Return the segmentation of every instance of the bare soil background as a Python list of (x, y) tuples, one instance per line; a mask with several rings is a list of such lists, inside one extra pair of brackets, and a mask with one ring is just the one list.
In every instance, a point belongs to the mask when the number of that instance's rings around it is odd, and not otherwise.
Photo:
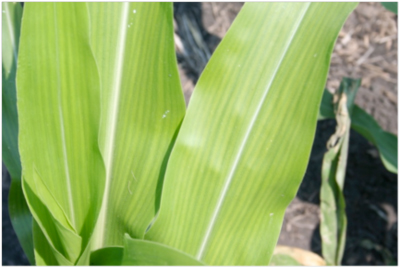
[[(397, 16), (383, 8), (379, 3), (361, 3), (350, 16), (339, 35), (332, 58), (327, 87), (332, 92), (338, 88), (342, 77), (362, 78), (362, 84), (355, 102), (372, 115), (385, 130), (397, 134), (397, 45)], [(397, 188), (397, 175), (389, 173), (383, 166), (376, 149), (358, 133), (351, 131), (348, 164), (344, 192), (347, 204), (348, 225), (346, 246), (343, 265), (378, 265), (397, 264)], [(183, 90), (188, 104), (197, 79), (219, 42), (223, 37), (244, 3), (209, 3), (175, 3), (174, 7), (176, 47)], [(334, 131), (336, 124), (334, 120), (319, 121), (309, 164), (303, 181), (296, 197), (287, 209), (278, 244), (298, 247), (321, 254), (321, 240), (319, 234), (319, 195), (321, 167), (326, 142)], [(7, 202), (10, 178), (3, 164), (2, 181), (2, 203), (3, 207), (2, 222), (2, 265), (25, 265), (29, 264), (19, 245), (9, 219)]]

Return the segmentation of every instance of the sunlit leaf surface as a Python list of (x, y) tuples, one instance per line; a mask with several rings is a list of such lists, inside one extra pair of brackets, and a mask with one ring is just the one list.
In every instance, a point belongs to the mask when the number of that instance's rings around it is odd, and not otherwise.
[(172, 248), (165, 245), (145, 240), (133, 239), (126, 235), (124, 242), (124, 253), (122, 263), (122, 265), (134, 265), (145, 266), (149, 265), (154, 266), (164, 266), (168, 265), (177, 266), (200, 266), (205, 265), (194, 258), (185, 253)]
[(185, 103), (179, 80), (173, 40), (173, 22), (172, 3), (93, 3), (88, 3), (91, 26), (91, 43), (100, 73), (101, 83), (101, 118), (99, 142), (106, 168), (106, 178), (102, 212), (99, 218), (94, 242), (96, 248), (108, 246), (123, 245), (123, 234), (127, 233), (136, 238), (143, 238), (146, 229), (158, 210), (164, 174), (168, 158), (185, 112)]
[[(101, 205), (105, 181), (105, 171), (98, 144), (98, 133), (100, 121), (100, 81), (94, 57), (91, 50), (89, 38), (89, 15), (85, 3), (26, 3), (22, 23), (20, 45), (20, 52), (18, 60), (17, 91), (19, 122), (19, 148), (23, 170), (24, 192), (29, 201), (30, 208), (41, 231), (49, 243), (60, 265), (64, 258), (71, 263), (75, 263), (90, 241)], [(35, 247), (42, 246), (35, 241)]]
[(265, 265), (269, 262), (278, 238), (285, 209), (294, 197), (305, 172), (315, 132), (318, 111), (329, 66), (330, 57), (336, 37), (346, 18), (357, 4), (351, 3), (246, 3), (210, 60), (197, 84), (167, 167), (159, 217), (144, 238), (165, 244), (194, 256), (198, 260), (211, 265)]

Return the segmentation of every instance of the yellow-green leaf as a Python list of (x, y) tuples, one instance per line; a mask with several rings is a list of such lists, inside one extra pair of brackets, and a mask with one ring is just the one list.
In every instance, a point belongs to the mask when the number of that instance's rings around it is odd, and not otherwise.
[[(23, 190), (29, 207), (36, 222), (42, 231), (54, 253), (59, 253), (63, 256), (61, 260), (66, 259), (73, 264), (80, 254), (82, 240), (70, 224), (70, 223), (57, 201), (52, 196), (37, 173), (35, 171), (33, 175), (33, 180), (26, 180), (23, 176)], [(35, 248), (42, 246), (35, 241)], [(60, 258), (55, 258), (60, 260)]]
[(58, 251), (51, 245), (45, 235), (42, 231), (37, 222), (33, 218), (33, 238), (35, 247), (34, 250), (35, 258), (35, 262), (36, 266), (51, 266), (60, 265), (67, 266), (71, 266), (74, 264), (68, 260)]
[(346, 18), (357, 4), (351, 3), (246, 3), (207, 65), (197, 84), (167, 167), (159, 217), (144, 238), (162, 243), (182, 251), (209, 265), (268, 265), (278, 238), (285, 210), (295, 195), (306, 169), (315, 131), (319, 106), (329, 67), (330, 57), (336, 37)]
[[(17, 91), (19, 122), (19, 147), (24, 177), (25, 196), (30, 199), (30, 207), (41, 230), (50, 244), (71, 263), (75, 263), (90, 241), (101, 205), (104, 187), (105, 172), (102, 158), (98, 145), (98, 133), (100, 121), (100, 81), (96, 64), (90, 45), (89, 34), (89, 14), (85, 3), (26, 3), (22, 21), (17, 79)], [(36, 171), (45, 186), (54, 198), (56, 202), (47, 202), (50, 195), (46, 195), (47, 204), (40, 204), (46, 200), (38, 191), (38, 187), (34, 188)], [(61, 222), (59, 211), (64, 211), (67, 220)], [(53, 236), (55, 231), (59, 236)], [(66, 222), (72, 223), (70, 227)]]
[(136, 239), (132, 239), (129, 235), (125, 235), (124, 244), (124, 252), (122, 261), (122, 265), (157, 266), (164, 266), (168, 265), (177, 266), (200, 266), (205, 265), (192, 257), (185, 253), (165, 245), (150, 241)]
[(178, 130), (185, 112), (185, 104), (180, 84), (174, 48), (172, 3), (117, 3), (93, 2), (88, 4), (91, 26), (91, 43), (100, 73), (101, 83), (101, 122), (99, 134), (99, 142), (106, 168), (106, 178), (102, 212), (99, 218), (94, 242), (96, 248), (119, 245), (123, 246), (123, 234), (127, 233), (136, 238), (143, 238), (146, 229), (158, 210), (161, 190), (166, 164)]

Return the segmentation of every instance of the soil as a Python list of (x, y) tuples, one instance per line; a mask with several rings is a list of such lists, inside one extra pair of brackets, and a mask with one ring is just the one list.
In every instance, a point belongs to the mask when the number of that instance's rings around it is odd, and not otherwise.
[[(384, 129), (393, 133), (398, 134), (397, 126), (397, 16), (383, 8), (379, 3), (361, 3), (350, 16), (340, 33), (332, 56), (329, 76), (326, 87), (332, 92), (337, 89), (342, 77), (362, 78), (362, 84), (356, 99), (357, 104), (371, 114)], [(397, 264), (398, 255), (397, 242), (397, 191), (398, 187), (397, 176), (386, 171), (379, 157), (377, 149), (356, 132), (351, 131), (348, 161), (344, 191), (348, 221), (346, 246), (342, 265), (382, 265)], [(244, 3), (208, 3), (175, 3), (175, 40), (182, 85), (186, 100), (188, 104), (195, 84), (200, 74), (219, 42), (223, 37)], [(296, 197), (287, 209), (278, 244), (297, 247), (315, 252), (321, 256), (321, 241), (319, 233), (319, 194), (322, 159), (326, 149), (326, 142), (334, 131), (336, 123), (333, 119), (318, 122), (315, 139), (309, 164), (304, 178)], [(3, 186), (2, 190), (3, 218), (2, 265), (27, 265), (28, 262), (17, 241), (9, 220), (7, 202), (10, 179), (3, 164)]]

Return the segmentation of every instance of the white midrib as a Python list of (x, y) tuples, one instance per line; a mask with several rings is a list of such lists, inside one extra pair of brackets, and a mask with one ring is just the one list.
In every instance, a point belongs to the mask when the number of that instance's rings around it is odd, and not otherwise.
[(222, 191), (218, 199), (217, 204), (211, 218), (210, 222), (208, 226), (203, 240), (196, 256), (196, 260), (201, 260), (208, 242), (223, 202), (225, 198), (233, 177), (236, 171), (239, 162), (243, 154), (244, 149), (254, 125), (257, 118), (265, 101), (271, 86), (287, 52), (300, 25), (311, 3), (306, 3), (308, 4), (295, 27), (289, 40), (285, 47), (277, 66), (274, 71), (272, 76), (266, 87), (266, 89), (256, 110), (251, 120), (244, 137), (240, 146), (236, 157), (231, 168), (230, 172), (227, 177), (224, 184)]
[(69, 170), (68, 159), (65, 134), (63, 113), (61, 105), (62, 101), (61, 100), (61, 88), (60, 81), (61, 77), (60, 72), (59, 53), (58, 40), (57, 19), (56, 2), (53, 6), (54, 8), (54, 18), (55, 36), (56, 62), (57, 66), (56, 69), (57, 77), (58, 99), (59, 104), (58, 106), (59, 112), (59, 116), (61, 132), (62, 144), (62, 148), (64, 160), (64, 166), (66, 174), (66, 181), (68, 193), (69, 209), (72, 224), (74, 228), (76, 228), (75, 223), (75, 216), (73, 202), (72, 191), (71, 180)]
[(103, 246), (104, 242), (104, 238), (107, 216), (108, 203), (111, 181), (113, 153), (114, 149), (118, 112), (118, 106), (120, 98), (120, 92), (123, 69), (125, 47), (127, 31), (129, 8), (129, 2), (124, 2), (122, 8), (123, 13), (120, 21), (118, 42), (116, 48), (116, 60), (114, 66), (114, 71), (112, 89), (111, 103), (108, 114), (107, 122), (107, 126), (111, 126), (107, 130), (106, 140), (105, 138), (106, 153), (105, 158), (106, 178), (104, 194), (98, 222), (98, 227), (97, 232), (99, 244), (96, 246)]
[(9, 6), (8, 8), (8, 3), (3, 3), (5, 7), (5, 11), (7, 23), (7, 25), (9, 33), (11, 44), (13, 48), (13, 54), (15, 62), (15, 67), (17, 63), (17, 48), (15, 42), (14, 32), (12, 28), (12, 23), (10, 15)]

